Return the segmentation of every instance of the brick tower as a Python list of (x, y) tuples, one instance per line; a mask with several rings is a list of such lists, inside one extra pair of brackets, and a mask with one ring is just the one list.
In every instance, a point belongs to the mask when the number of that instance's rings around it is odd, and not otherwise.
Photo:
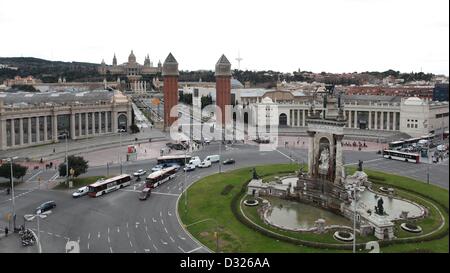
[(163, 89), (164, 95), (164, 130), (167, 130), (178, 117), (170, 117), (170, 110), (178, 104), (178, 78), (179, 74), (178, 67), (178, 63), (174, 57), (170, 52), (163, 64), (162, 70), (162, 74), (164, 83)]
[(216, 86), (216, 105), (221, 109), (222, 113), (222, 119), (217, 121), (218, 125), (225, 125), (229, 121), (229, 117), (225, 116), (225, 105), (231, 105), (231, 64), (225, 56), (226, 55), (222, 55), (216, 64), (215, 68)]

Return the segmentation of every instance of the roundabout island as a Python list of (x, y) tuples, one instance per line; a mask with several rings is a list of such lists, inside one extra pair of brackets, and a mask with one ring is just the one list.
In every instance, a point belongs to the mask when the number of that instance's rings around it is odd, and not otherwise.
[[(184, 202), (186, 192), (180, 197), (178, 205), (178, 213), (183, 226), (193, 237), (212, 251), (229, 253), (238, 252), (321, 252), (351, 252), (353, 239), (353, 222), (340, 214), (309, 204), (274, 196), (254, 196), (248, 193), (248, 187), (256, 171), (263, 183), (271, 183), (283, 177), (292, 177), (298, 175), (299, 166), (294, 164), (275, 164), (239, 169), (206, 177), (191, 185), (187, 190), (188, 202)], [(375, 241), (379, 243), (381, 252), (448, 252), (448, 190), (409, 178), (366, 169), (369, 180), (372, 184), (371, 190), (380, 196), (386, 194), (378, 190), (383, 187), (395, 189), (395, 199), (406, 200), (424, 209), (425, 214), (415, 219), (401, 219), (400, 216), (394, 221), (393, 238), (384, 240), (378, 238), (373, 234), (361, 234), (361, 227), (357, 227), (356, 242), (358, 252), (370, 252), (366, 247), (367, 242)], [(266, 219), (264, 215), (268, 208), (275, 206), (281, 215), (268, 218), (278, 221), (275, 225)], [(410, 232), (401, 227), (420, 227), (420, 232)], [(289, 228), (289, 224), (298, 224), (298, 229)], [(283, 217), (289, 219), (289, 223), (283, 221)], [(387, 196), (385, 203), (390, 203)], [(349, 172), (356, 170), (350, 167)], [(244, 205), (245, 200), (250, 205)]]

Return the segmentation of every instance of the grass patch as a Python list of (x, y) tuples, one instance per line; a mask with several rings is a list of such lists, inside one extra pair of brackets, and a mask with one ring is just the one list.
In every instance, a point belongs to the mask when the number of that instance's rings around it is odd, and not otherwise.
[[(223, 252), (307, 252), (349, 252), (348, 250), (326, 249), (305, 246), (277, 240), (264, 235), (242, 224), (234, 215), (231, 209), (231, 204), (234, 197), (238, 195), (242, 198), (241, 190), (243, 185), (252, 178), (252, 168), (244, 168), (220, 174), (216, 174), (203, 178), (190, 187), (187, 192), (189, 199), (188, 205), (186, 208), (183, 201), (179, 203), (178, 208), (180, 219), (189, 232), (202, 243), (214, 251)], [(444, 189), (412, 179), (395, 175), (380, 172), (365, 170), (368, 175), (376, 176), (376, 187), (380, 185), (394, 187), (397, 194), (427, 207), (430, 212), (430, 217), (415, 222), (424, 229), (424, 233), (434, 229), (441, 224), (437, 221), (440, 213), (427, 202), (429, 201), (438, 206), (444, 214), (445, 220), (445, 225), (432, 240), (424, 242), (397, 243), (380, 247), (382, 252), (448, 252), (448, 191)], [(255, 167), (258, 175), (263, 178), (268, 177), (281, 176), (298, 170), (298, 165), (290, 164), (278, 164)], [(300, 233), (281, 230), (277, 230), (278, 233), (293, 237), (297, 236), (303, 240), (308, 239), (338, 244), (332, 237), (332, 233), (325, 234)], [(259, 225), (264, 224), (257, 214), (256, 208), (244, 206), (243, 210), (250, 219)], [(374, 237), (359, 237), (360, 242), (372, 240)], [(398, 237), (414, 237), (410, 232), (407, 236), (398, 231)], [(230, 190), (226, 195), (222, 194), (226, 188)], [(277, 229), (264, 225), (268, 229)], [(218, 233), (218, 238), (214, 235)], [(183, 200), (184, 196), (179, 199)]]
[[(73, 179), (73, 188), (77, 188), (89, 185), (95, 182), (100, 179), (105, 178), (105, 176), (93, 176), (89, 177), (77, 178)], [(67, 184), (64, 182), (62, 182), (53, 189), (55, 189), (64, 190), (69, 188), (68, 184)]]

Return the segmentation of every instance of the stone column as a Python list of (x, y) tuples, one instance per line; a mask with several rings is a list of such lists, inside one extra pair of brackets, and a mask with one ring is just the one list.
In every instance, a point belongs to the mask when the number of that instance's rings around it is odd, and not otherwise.
[(394, 131), (397, 130), (396, 123), (396, 114), (398, 113), (394, 112), (393, 113), (393, 129)]
[(307, 110), (303, 110), (303, 122), (302, 120), (303, 126), (306, 126), (306, 120)]
[(15, 127), (14, 123), (15, 119), (13, 119), (15, 118), (11, 119), (11, 146), (15, 146), (16, 145), (15, 140)]
[(85, 135), (88, 136), (89, 134), (88, 118), (88, 113), (84, 113), (85, 117)]
[(55, 142), (59, 142), (58, 136), (58, 132), (57, 127), (58, 129), (57, 120), (57, 115), (55, 114), (53, 114), (52, 119), (52, 125), (53, 141)]
[(48, 139), (47, 128), (48, 127), (47, 120), (48, 116), (44, 116), (44, 141), (45, 143)]
[(39, 129), (40, 125), (39, 121), (40, 117), (38, 115), (36, 118), (36, 142), (39, 143), (40, 141), (40, 127)]
[(389, 130), (390, 130), (390, 113), (392, 113), (388, 111), (387, 114), (387, 125), (386, 129)]
[(378, 111), (375, 111), (374, 114), (375, 118), (374, 116), (374, 128), (376, 131), (379, 127), (378, 126)]
[(334, 184), (339, 184), (341, 183), (343, 167), (342, 156), (342, 141), (343, 135), (335, 135), (336, 141), (336, 162), (335, 177)]
[(112, 112), (112, 131), (113, 133), (117, 133), (118, 129), (118, 127), (117, 112), (118, 111), (114, 110)]
[(357, 120), (358, 122), (357, 116), (357, 112), (359, 112), (355, 110), (354, 113), (354, 128), (358, 128), (358, 123)]
[(347, 128), (351, 128), (351, 112), (349, 109), (347, 112), (346, 110), (347, 118)]
[(95, 125), (95, 116), (96, 112), (93, 112), (92, 115), (92, 135), (95, 135), (96, 134)]
[(103, 132), (102, 131), (102, 115), (103, 111), (99, 112), (98, 111), (99, 121), (99, 134), (105, 133)]
[(70, 138), (72, 139), (76, 139), (75, 130), (75, 113), (71, 113), (70, 118)]
[(383, 130), (384, 130), (384, 111), (381, 111), (380, 120), (380, 129)]
[(31, 123), (31, 117), (29, 117), (28, 120), (28, 144), (31, 144), (32, 142), (32, 131), (31, 126), (32, 128)]
[(368, 122), (368, 128), (369, 130), (372, 129), (372, 112), (370, 111), (368, 111), (369, 115)]
[(78, 118), (79, 116), (78, 121), (78, 128), (79, 136), (80, 138), (83, 134), (82, 131), (82, 119), (81, 121), (82, 117), (82, 114), (80, 113), (78, 113)]
[(105, 133), (108, 133), (109, 132), (108, 128), (109, 130), (108, 123), (109, 125), (108, 120), (108, 111), (105, 111)]
[(314, 168), (313, 169), (314, 163), (314, 138), (315, 132), (313, 132), (307, 131), (309, 140), (308, 153), (308, 174), (309, 176), (313, 176)]
[(23, 118), (20, 118), (19, 121), (19, 141), (20, 145), (23, 145), (24, 143), (23, 128)]
[(0, 136), (1, 134), (0, 150), (2, 150), (6, 148), (7, 144), (6, 124), (6, 120), (0, 120), (0, 131), (1, 129)]

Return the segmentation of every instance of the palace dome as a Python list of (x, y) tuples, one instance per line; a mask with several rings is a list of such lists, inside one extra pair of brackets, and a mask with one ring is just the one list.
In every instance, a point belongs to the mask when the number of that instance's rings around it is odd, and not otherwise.
[(425, 102), (421, 99), (417, 97), (411, 97), (407, 99), (404, 102), (405, 105), (423, 105), (424, 103)]

